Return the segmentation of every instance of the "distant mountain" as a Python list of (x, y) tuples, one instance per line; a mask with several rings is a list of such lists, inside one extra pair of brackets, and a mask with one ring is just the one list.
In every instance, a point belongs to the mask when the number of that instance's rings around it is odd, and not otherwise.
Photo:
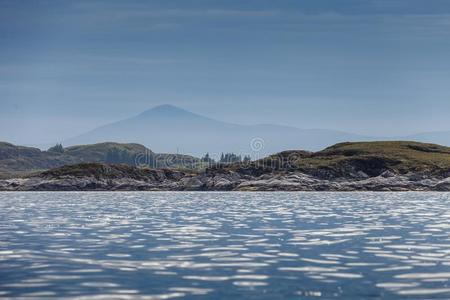
[(79, 145), (61, 149), (63, 152), (47, 151), (42, 151), (37, 148), (18, 146), (4, 142), (0, 142), (0, 177), (8, 177), (33, 171), (44, 170), (61, 166), (82, 163), (109, 163), (134, 165), (146, 165), (157, 168), (180, 167), (193, 167), (200, 163), (199, 159), (191, 156), (176, 154), (160, 154), (154, 152), (142, 145), (138, 144), (124, 144), (111, 142), (86, 145)]
[(135, 142), (143, 144), (160, 152), (173, 152), (178, 151), (182, 153), (198, 156), (208, 152), (213, 156), (218, 157), (223, 152), (235, 152), (243, 155), (248, 154), (254, 158), (288, 149), (320, 150), (331, 144), (347, 141), (353, 141), (374, 140), (371, 138), (335, 130), (313, 129), (299, 129), (293, 127), (267, 124), (253, 125), (241, 125), (223, 122), (199, 115), (171, 105), (162, 105), (146, 111), (136, 116), (100, 127), (64, 142), (65, 145), (96, 143), (104, 141)]

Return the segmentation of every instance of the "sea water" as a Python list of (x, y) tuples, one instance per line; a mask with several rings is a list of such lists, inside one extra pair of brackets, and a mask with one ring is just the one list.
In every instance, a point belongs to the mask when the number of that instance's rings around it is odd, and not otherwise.
[(0, 298), (131, 299), (426, 299), (450, 299), (450, 193), (309, 193), (173, 192), (0, 192)]

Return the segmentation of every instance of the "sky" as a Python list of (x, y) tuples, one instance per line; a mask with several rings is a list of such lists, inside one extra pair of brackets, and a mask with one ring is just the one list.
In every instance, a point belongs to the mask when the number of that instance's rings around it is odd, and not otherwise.
[(81, 1), (0, 1), (0, 139), (26, 145), (51, 143), (75, 136), (98, 126), (135, 115), (156, 105), (172, 104), (219, 120), (243, 124), (264, 123), (281, 124), (304, 128), (336, 129), (366, 135), (391, 136), (450, 129), (450, 0), (243, 0)]

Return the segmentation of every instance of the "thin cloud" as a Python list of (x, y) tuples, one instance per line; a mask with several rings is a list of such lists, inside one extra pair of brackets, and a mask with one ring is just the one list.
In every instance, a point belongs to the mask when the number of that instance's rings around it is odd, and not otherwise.
[(102, 56), (87, 56), (83, 58), (85, 59), (97, 61), (100, 61), (116, 63), (135, 64), (171, 64), (180, 62), (180, 60), (172, 59), (159, 59), (155, 58), (133, 57), (124, 57)]

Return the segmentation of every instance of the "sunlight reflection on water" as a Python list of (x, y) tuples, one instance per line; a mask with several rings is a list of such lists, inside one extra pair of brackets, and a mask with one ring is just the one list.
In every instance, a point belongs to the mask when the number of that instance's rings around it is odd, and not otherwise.
[(151, 192), (39, 193), (0, 193), (0, 297), (100, 299), (165, 299), (182, 297), (196, 299), (303, 299), (330, 298), (353, 299), (375, 298), (450, 299), (450, 193), (327, 193)]

